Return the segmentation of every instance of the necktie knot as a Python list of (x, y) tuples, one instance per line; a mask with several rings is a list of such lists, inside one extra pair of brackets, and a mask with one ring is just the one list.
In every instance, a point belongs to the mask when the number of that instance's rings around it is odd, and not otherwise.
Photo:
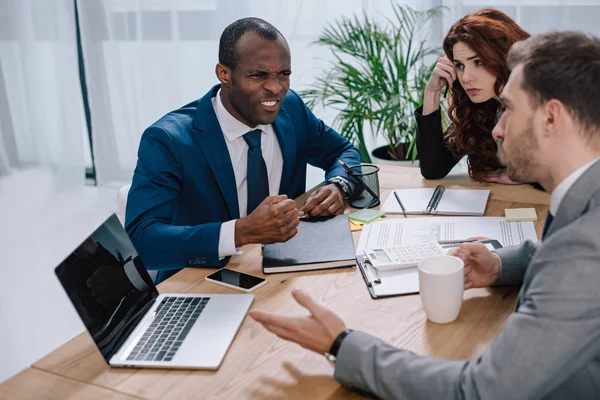
[(261, 147), (261, 137), (262, 131), (258, 129), (251, 131), (243, 135), (243, 137), (245, 141), (248, 145), (250, 149), (259, 148)]

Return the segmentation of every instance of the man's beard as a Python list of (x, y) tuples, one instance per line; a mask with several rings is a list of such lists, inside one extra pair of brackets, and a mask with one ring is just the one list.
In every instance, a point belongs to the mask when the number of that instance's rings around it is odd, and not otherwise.
[(514, 146), (516, 149), (510, 159), (506, 159), (507, 174), (510, 179), (517, 182), (533, 182), (538, 180), (536, 177), (538, 174), (539, 165), (535, 159), (535, 154), (539, 148), (537, 140), (534, 134), (532, 118), (530, 118), (524, 133), (518, 136), (522, 141)]

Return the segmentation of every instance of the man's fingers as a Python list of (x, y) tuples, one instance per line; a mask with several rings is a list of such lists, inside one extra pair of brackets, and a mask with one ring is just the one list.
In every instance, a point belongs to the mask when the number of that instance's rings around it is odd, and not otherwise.
[(336, 189), (328, 188), (330, 189), (324, 189), (319, 195), (320, 203), (318, 204), (309, 212), (311, 216), (329, 215), (333, 214), (330, 209), (331, 207), (335, 205), (336, 209), (341, 206), (343, 207), (343, 201), (340, 202), (339, 191)]
[(306, 201), (300, 211), (307, 214), (311, 212), (321, 201), (321, 196), (325, 197), (320, 189), (318, 189), (318, 190), (312, 193)]
[(464, 269), (464, 274), (466, 278), (471, 272), (472, 270), (472, 267), (469, 265), (468, 267), (467, 264), (465, 264)]
[[(489, 249), (482, 243), (474, 242), (476, 243), (464, 243), (459, 247), (459, 251), (464, 252), (467, 257), (472, 257), (474, 258), (482, 254), (482, 253), (489, 252)], [(464, 261), (467, 259), (463, 260)]]
[(272, 326), (276, 326), (282, 328), (289, 329), (295, 325), (296, 318), (279, 315), (256, 310), (252, 310), (247, 314), (256, 321), (262, 324), (267, 324)]
[(291, 292), (293, 296), (297, 302), (308, 310), (314, 317), (318, 319), (325, 314), (329, 312), (329, 310), (315, 301), (312, 297), (305, 292), (299, 289), (295, 289)]
[(285, 340), (292, 341), (296, 341), (294, 338), (293, 333), (287, 329), (286, 328), (273, 325), (266, 323), (261, 323), (264, 328), (273, 333), (279, 337)]
[(335, 203), (337, 199), (335, 195), (331, 194), (327, 198), (323, 199), (323, 201), (314, 208), (313, 209), (310, 213), (311, 216), (319, 216), (324, 214), (328, 209), (330, 207), (335, 204)]
[(312, 335), (311, 330), (307, 331), (294, 331), (279, 327), (266, 324), (262, 324), (265, 328), (276, 335), (280, 338), (286, 340), (291, 341), (309, 350), (321, 353), (323, 349), (319, 349), (315, 347), (316, 344)]
[(299, 213), (297, 209), (295, 208), (294, 208), (284, 212), (282, 216), (284, 221), (290, 222), (295, 219), (298, 219), (299, 217)]
[(288, 199), (287, 195), (278, 195), (274, 196), (269, 196), (267, 197), (260, 203), (261, 205), (266, 204), (275, 204), (279, 203)]
[(326, 210), (327, 215), (337, 215), (343, 208), (343, 202), (340, 206), (340, 202), (336, 201)]
[(289, 211), (293, 210), (296, 208), (296, 204), (294, 200), (290, 199), (286, 199), (274, 205), (273, 204), (273, 209), (277, 212), (281, 213), (285, 213)]
[(470, 252), (466, 249), (462, 248), (462, 244), (458, 249), (453, 249), (449, 254), (449, 255), (454, 256), (460, 259), (466, 264), (469, 258), (470, 254)]
[(283, 217), (283, 226), (288, 227), (294, 227), (298, 226), (299, 222), (299, 213), (296, 209), (292, 209), (284, 214)]

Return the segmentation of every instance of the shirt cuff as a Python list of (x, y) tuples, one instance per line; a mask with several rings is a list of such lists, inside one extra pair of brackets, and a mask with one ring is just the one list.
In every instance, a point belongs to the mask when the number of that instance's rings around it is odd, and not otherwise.
[(225, 257), (237, 254), (242, 254), (239, 248), (235, 248), (235, 224), (236, 220), (232, 220), (223, 223), (220, 229), (218, 251), (219, 257), (221, 259)]
[(501, 276), (502, 276), (502, 260), (501, 258), (496, 252), (492, 251), (491, 253), (498, 259), (499, 263), (499, 277), (498, 279), (494, 284), (499, 281)]
[(139, 273), (132, 259), (124, 265), (124, 270), (128, 278), (131, 283), (137, 290), (142, 291), (148, 291), (149, 287)]

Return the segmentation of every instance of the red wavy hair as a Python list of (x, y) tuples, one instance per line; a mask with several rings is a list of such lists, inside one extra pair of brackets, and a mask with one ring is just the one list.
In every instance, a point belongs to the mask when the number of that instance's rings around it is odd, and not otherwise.
[[(499, 169), (500, 164), (497, 154), (497, 146), (491, 134), (500, 105), (494, 98), (482, 103), (472, 103), (457, 78), (452, 85), (449, 103), (448, 114), (452, 124), (445, 137), (456, 157), (468, 156), (469, 174), (474, 180), (483, 181), (483, 172)], [(453, 25), (444, 39), (443, 48), (446, 56), (453, 61), (453, 46), (459, 42), (464, 43), (478, 55), (484, 67), (497, 78), (494, 87), (497, 96), (501, 89), (508, 79), (510, 72), (506, 64), (506, 57), (511, 46), (516, 42), (527, 38), (531, 35), (525, 31), (507, 15), (495, 9), (483, 9), (463, 17)]]

